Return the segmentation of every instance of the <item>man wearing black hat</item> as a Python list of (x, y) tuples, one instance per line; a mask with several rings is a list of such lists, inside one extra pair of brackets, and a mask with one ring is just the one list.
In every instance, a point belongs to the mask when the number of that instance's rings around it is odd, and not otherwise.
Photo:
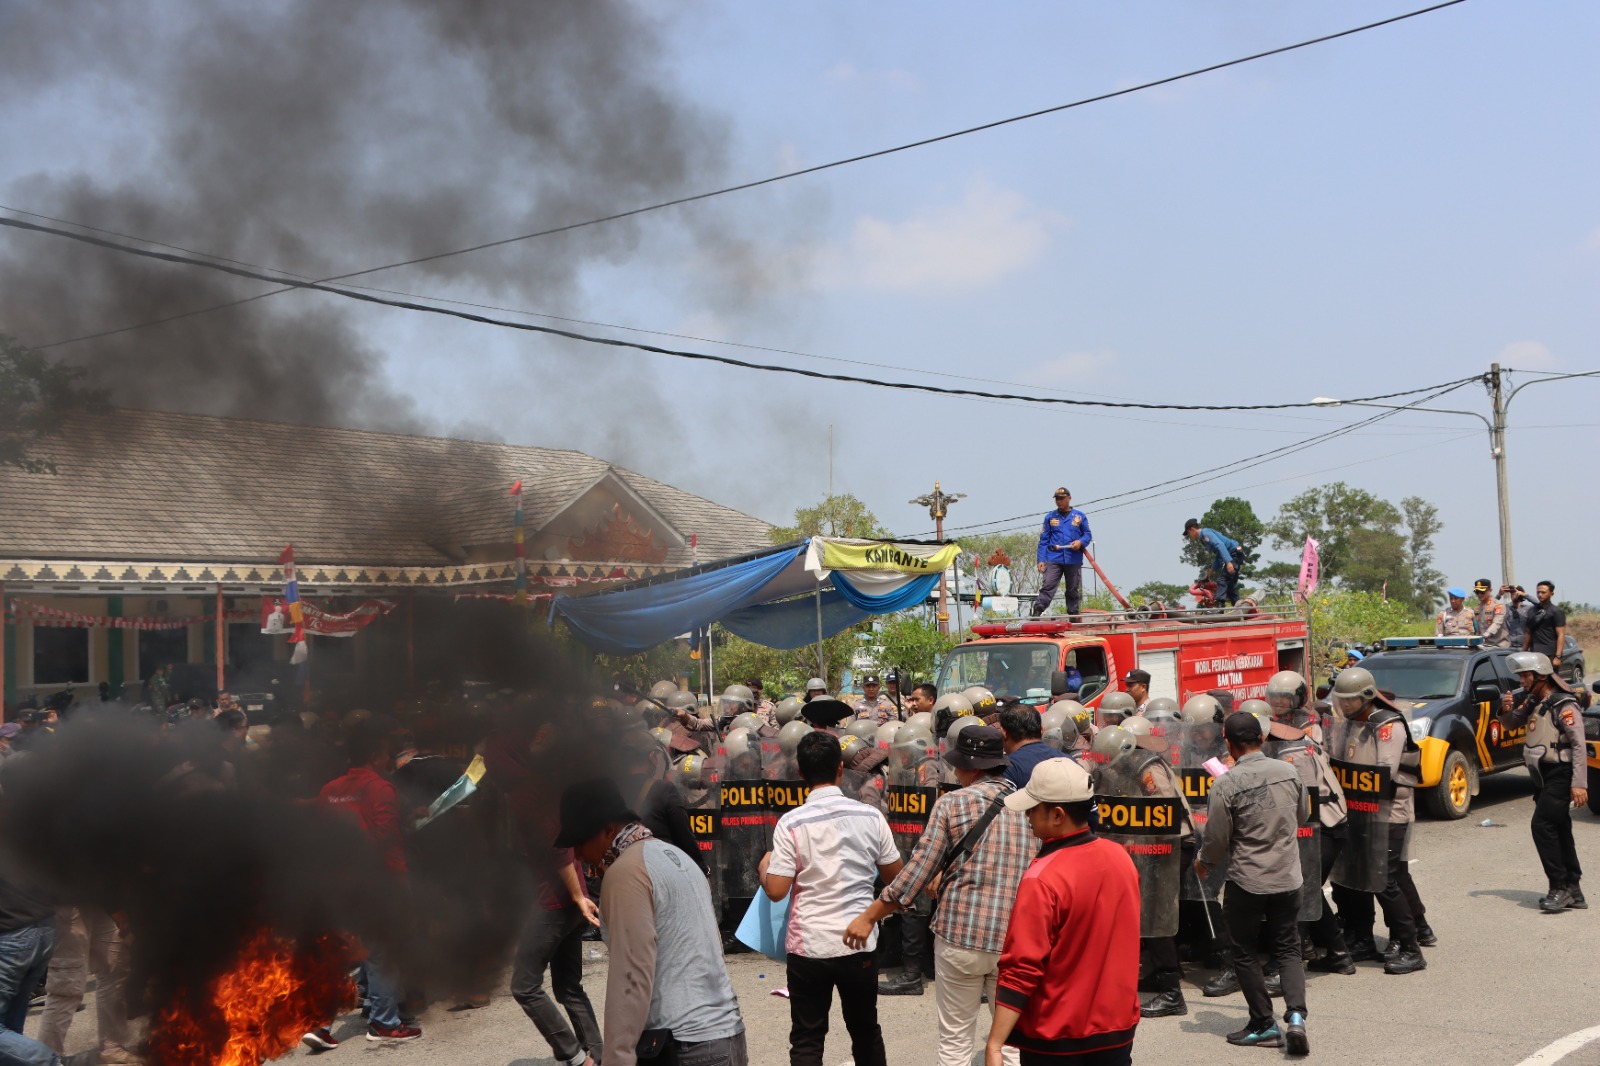
[(1198, 519), (1190, 518), (1185, 523), (1183, 535), (1187, 539), (1203, 543), (1213, 556), (1209, 571), (1216, 586), (1215, 600), (1218, 605), (1232, 606), (1237, 602), (1240, 571), (1244, 561), (1244, 552), (1239, 542), (1216, 530), (1202, 527)]
[(584, 863), (605, 868), (600, 901), (609, 956), (604, 1013), (604, 1062), (632, 1066), (646, 1046), (668, 1040), (677, 1053), (670, 1060), (717, 1066), (746, 1066), (748, 1059), (744, 1026), (724, 963), (707, 881), (689, 855), (654, 836), (627, 806), (615, 781), (597, 778), (570, 786), (561, 796), (558, 847), (571, 847)]
[(824, 696), (812, 700), (801, 707), (801, 717), (816, 729), (827, 731), (837, 736), (839, 723), (852, 716), (853, 712), (850, 706), (839, 700)]
[[(1227, 879), (1223, 907), (1234, 967), (1250, 1013), (1247, 1026), (1226, 1038), (1234, 1045), (1257, 1047), (1287, 1046), (1291, 1055), (1307, 1054), (1305, 980), (1298, 927), (1302, 874), (1297, 832), (1309, 811), (1306, 789), (1297, 770), (1286, 761), (1267, 758), (1261, 751), (1264, 737), (1260, 721), (1252, 714), (1237, 711), (1225, 720), (1224, 737), (1234, 764), (1211, 788), (1203, 846), (1194, 867), (1203, 883), (1211, 867), (1226, 865)], [(1280, 972), (1286, 1011), (1284, 1031), (1278, 1029), (1256, 949), (1263, 927)]]
[(1037, 551), (1037, 567), (1044, 577), (1032, 611), (1034, 618), (1042, 615), (1053, 599), (1058, 586), (1065, 579), (1064, 601), (1068, 615), (1076, 616), (1080, 610), (1081, 592), (1081, 574), (1084, 552), (1093, 539), (1086, 515), (1071, 506), (1071, 494), (1064, 486), (1054, 491), (1055, 509), (1044, 515)]
[(961, 787), (936, 801), (926, 830), (906, 866), (844, 933), (847, 946), (864, 944), (878, 922), (909, 905), (938, 879), (938, 908), (933, 922), (940, 1066), (968, 1066), (974, 1050), (976, 1022), (985, 993), (993, 1004), (1000, 957), (1015, 891), (1038, 848), (1024, 815), (1004, 809), (1004, 799), (1013, 789), (1003, 775), (1008, 762), (1000, 729), (975, 725), (959, 733), (948, 760)]
[(1143, 714), (1150, 699), (1149, 686), (1152, 679), (1150, 674), (1142, 669), (1132, 669), (1122, 679), (1124, 687), (1135, 703), (1137, 714)]

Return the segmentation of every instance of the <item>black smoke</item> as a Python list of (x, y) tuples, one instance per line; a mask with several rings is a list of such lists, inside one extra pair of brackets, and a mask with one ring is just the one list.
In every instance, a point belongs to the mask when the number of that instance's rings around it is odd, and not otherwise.
[[(70, 146), (96, 163), (76, 166), (45, 156), (4, 194), (13, 206), (315, 277), (325, 277), (589, 218), (707, 186), (722, 167), (722, 124), (681, 97), (663, 63), (664, 33), (637, 4), (495, 0), (291, 0), (270, 4), (73, 5), (22, 0), (0, 14), (0, 95), (15, 109), (65, 94), (93, 116), (81, 128), (99, 139)], [(384, 354), (371, 336), (376, 318), (326, 296), (294, 293), (51, 350), (88, 368), (117, 404), (319, 423), (424, 429), (429, 419), (384, 378)], [(0, 245), (0, 328), (33, 346), (177, 315), (262, 293), (268, 286), (96, 250), (52, 237), (12, 235)], [(644, 224), (628, 221), (365, 277), (352, 282), (428, 292), (449, 290), (560, 314), (586, 265), (623, 262), (639, 250)], [(470, 374), (471, 350), (438, 352), (439, 363)], [(690, 240), (713, 240), (702, 221)]]

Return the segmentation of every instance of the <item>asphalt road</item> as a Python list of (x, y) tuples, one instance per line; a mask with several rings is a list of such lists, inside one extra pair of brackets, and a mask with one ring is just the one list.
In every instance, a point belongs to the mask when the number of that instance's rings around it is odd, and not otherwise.
[[(1545, 887), (1528, 834), (1531, 786), (1521, 770), (1486, 779), (1471, 817), (1461, 822), (1422, 821), (1415, 836), (1413, 872), (1441, 944), (1427, 953), (1427, 971), (1396, 978), (1367, 963), (1356, 976), (1312, 975), (1308, 992), (1312, 1059), (1325, 1062), (1481, 1066), (1600, 1066), (1600, 1038), (1556, 1058), (1558, 1048), (1529, 1059), (1570, 1034), (1600, 1025), (1600, 877), (1591, 889), (1594, 909), (1547, 917), (1535, 904)], [(534, 1066), (552, 1062), (548, 1048), (509, 996), (501, 994), (486, 1008), (454, 1014), (434, 1008), (420, 1020), (426, 1036), (413, 1044), (385, 1048), (365, 1041), (358, 1015), (345, 1018), (334, 1030), (347, 1043), (319, 1057), (322, 1066), (348, 1061), (416, 1066)], [(1257, 1064), (1280, 1057), (1280, 1051), (1233, 1049), (1222, 1037), (1246, 1020), (1241, 996), (1204, 1000), (1197, 987), (1210, 972), (1193, 969), (1188, 979), (1189, 1016), (1141, 1023), (1133, 1061), (1147, 1063)], [(759, 956), (739, 955), (727, 960), (745, 1018), (752, 1064), (787, 1062), (788, 1001), (770, 994), (784, 983), (781, 966)], [(936, 1024), (931, 988), (926, 996), (879, 1000), (890, 1063), (921, 1064), (933, 1062)], [(1583, 810), (1574, 818), (1580, 856), (1600, 870), (1600, 819)], [(836, 1006), (826, 1059), (829, 1066), (850, 1062), (848, 1041)], [(585, 984), (598, 1009), (604, 1000), (604, 958), (588, 963)], [(75, 1022), (69, 1051), (88, 1046), (94, 1034), (92, 1005)], [(308, 1053), (298, 1050), (280, 1061), (304, 1059)]]

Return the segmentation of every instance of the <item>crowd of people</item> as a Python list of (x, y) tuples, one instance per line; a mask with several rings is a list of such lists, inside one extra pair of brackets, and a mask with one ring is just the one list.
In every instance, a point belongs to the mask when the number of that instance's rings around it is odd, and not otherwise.
[[(1366, 961), (1395, 976), (1419, 973), (1436, 938), (1408, 866), (1420, 758), (1405, 718), (1360, 665), (1349, 665), (1320, 701), (1300, 674), (1275, 674), (1261, 701), (1218, 690), (1177, 701), (1150, 695), (1151, 676), (1135, 669), (1091, 711), (1068, 689), (1028, 702), (867, 676), (859, 699), (837, 700), (818, 677), (799, 695), (769, 701), (759, 678), (729, 686), (710, 707), (669, 681), (642, 693), (623, 683), (601, 701), (518, 697), (448, 718), (434, 712), (303, 714), (263, 731), (229, 697), (157, 716), (158, 790), (189, 798), (264, 790), (358, 829), (396, 886), (422, 865), (460, 865), (441, 841), (473, 836), (512, 856), (531, 884), (508, 951), (484, 950), (510, 967), (510, 993), (559, 1062), (744, 1064), (749, 1049), (723, 955), (742, 949), (732, 933), (757, 895), (788, 904), (785, 946), (793, 1066), (821, 1064), (835, 991), (857, 1064), (885, 1063), (878, 998), (933, 993), (938, 1024), (930, 1055), (944, 1066), (967, 1066), (981, 1042), (988, 1063), (1129, 1063), (1137, 1025), (1187, 1013), (1185, 967), (1210, 969), (1205, 996), (1243, 995), (1249, 1018), (1230, 1043), (1309, 1051), (1307, 971), (1350, 976)], [(0, 1063), (142, 1062), (130, 1029), (125, 915), (35, 886), (8, 864), (0, 873)], [(1585, 751), (1576, 700), (1546, 652), (1512, 654), (1522, 689), (1500, 709), (1507, 727), (1528, 729), (1527, 759), (1539, 785), (1532, 830), (1550, 888), (1541, 905), (1550, 914), (1585, 908), (1569, 808), (1587, 801)], [(385, 1044), (421, 1039), (415, 1016), (430, 999), (462, 1010), (485, 1004), (503, 970), (470, 987), (428, 988), (374, 942), (357, 969), (366, 1038)], [(0, 727), (0, 791), (14, 766), (47, 755), (82, 712), (64, 705)], [(66, 1058), (65, 1039), (90, 974), (97, 982), (98, 1051)], [(584, 940), (599, 935), (610, 948), (603, 1013), (583, 989)], [(339, 1047), (334, 1018), (305, 1032), (304, 1044), (320, 1054)], [(584, 713), (587, 748), (573, 747), (572, 712)], [(23, 1023), (37, 995), (44, 1007), (32, 1037)], [(1379, 912), (1388, 928), (1386, 948), (1375, 937)]]

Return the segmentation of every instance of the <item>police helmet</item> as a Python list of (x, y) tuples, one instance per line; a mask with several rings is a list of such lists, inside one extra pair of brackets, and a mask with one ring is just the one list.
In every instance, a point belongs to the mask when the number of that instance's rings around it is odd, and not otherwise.
[(1137, 704), (1129, 693), (1122, 691), (1115, 691), (1105, 694), (1101, 701), (1100, 710), (1102, 717), (1107, 721), (1113, 724), (1120, 722), (1127, 717), (1137, 714)]
[(757, 750), (753, 732), (743, 727), (735, 727), (727, 733), (720, 746), (721, 753), (730, 759), (746, 755)]
[(1356, 667), (1342, 669), (1335, 679), (1332, 696), (1336, 699), (1357, 697), (1369, 701), (1375, 699), (1380, 695), (1373, 676), (1367, 669)]
[(1137, 745), (1137, 738), (1135, 734), (1120, 726), (1112, 726), (1101, 730), (1092, 741), (1091, 749), (1094, 754), (1101, 757), (1105, 762), (1109, 762), (1134, 749)]
[(671, 738), (671, 731), (663, 727), (657, 727), (650, 730), (650, 735), (656, 739), (663, 747), (670, 748)]
[(893, 742), (903, 723), (892, 721), (876, 727), (873, 738), (878, 747), (886, 749), (892, 746)]
[(1243, 701), (1237, 709), (1239, 711), (1253, 714), (1260, 718), (1264, 716), (1270, 720), (1272, 709), (1266, 700), (1253, 698)]
[[(1046, 709), (1041, 715), (1042, 739), (1050, 746), (1059, 751), (1064, 748), (1064, 732), (1071, 717), (1069, 713), (1062, 703), (1057, 703)], [(1072, 728), (1077, 729), (1075, 723)]]
[(803, 704), (799, 697), (789, 696), (779, 702), (776, 706), (774, 713), (775, 719), (780, 726), (789, 724), (798, 718)]
[(1181, 717), (1179, 706), (1176, 701), (1168, 697), (1154, 697), (1147, 703), (1143, 717), (1153, 722), (1177, 720)]
[(1288, 709), (1297, 709), (1305, 705), (1309, 689), (1307, 682), (1301, 674), (1293, 671), (1280, 671), (1272, 676), (1267, 683), (1265, 695), (1269, 703), (1276, 699), (1288, 700)]
[(934, 721), (932, 713), (924, 711), (912, 714), (907, 720), (905, 724), (919, 726), (927, 731), (931, 734), (933, 730)]
[(964, 693), (948, 693), (939, 697), (933, 708), (934, 730), (935, 734), (941, 737), (947, 732), (951, 723), (958, 717), (972, 716), (975, 712), (971, 702)]
[(891, 749), (891, 754), (897, 767), (907, 769), (933, 756), (936, 749), (931, 731), (923, 725), (913, 725), (908, 722), (896, 734)]
[(1074, 700), (1062, 700), (1051, 706), (1053, 710), (1058, 708), (1065, 713), (1067, 720), (1071, 722), (1074, 728), (1081, 733), (1087, 733), (1089, 725), (1093, 723), (1094, 714), (1088, 707)]
[(650, 692), (651, 697), (664, 701), (680, 689), (675, 682), (667, 680), (661, 680), (652, 685)]
[(1154, 732), (1154, 727), (1148, 719), (1138, 715), (1131, 715), (1120, 724), (1119, 728), (1123, 729), (1137, 737), (1143, 737), (1152, 736)]
[(733, 684), (726, 688), (719, 701), (719, 711), (723, 714), (736, 714), (743, 710), (753, 710), (756, 702), (753, 691), (748, 686), (741, 684)]
[(1516, 652), (1507, 657), (1507, 669), (1514, 674), (1530, 672), (1540, 676), (1548, 676), (1554, 673), (1554, 669), (1547, 655), (1543, 653), (1529, 652)]
[(813, 677), (807, 681), (804, 692), (808, 698), (814, 693), (821, 693), (826, 692), (827, 688), (826, 682), (820, 678)]
[(1202, 693), (1191, 697), (1182, 707), (1182, 717), (1185, 723), (1191, 724), (1216, 722), (1220, 719), (1221, 709), (1220, 704), (1215, 697)]
[(875, 744), (877, 731), (879, 727), (875, 719), (863, 718), (854, 718), (845, 726), (844, 733), (850, 736), (854, 736), (866, 741), (870, 744)]
[(698, 707), (698, 701), (694, 694), (686, 691), (678, 691), (669, 695), (664, 701), (667, 707), (672, 711), (694, 709)]
[(778, 737), (780, 746), (784, 754), (793, 756), (801, 739), (814, 731), (812, 726), (806, 722), (797, 720), (789, 723), (780, 729)]
[(688, 791), (707, 787), (707, 770), (705, 756), (698, 754), (689, 754), (680, 759), (673, 769), (680, 787)]
[(843, 764), (848, 766), (853, 759), (860, 757), (863, 752), (873, 750), (871, 743), (857, 735), (847, 734), (839, 739)]
[(971, 706), (971, 712), (980, 718), (995, 711), (997, 707), (997, 701), (993, 692), (985, 686), (972, 686), (962, 691), (959, 695), (964, 696)]
[(730, 730), (736, 728), (745, 729), (753, 733), (758, 733), (761, 726), (759, 718), (752, 711), (745, 711), (735, 716), (730, 724)]
[(953, 720), (942, 739), (941, 748), (944, 754), (954, 750), (957, 736), (965, 729), (971, 726), (982, 726), (981, 720), (971, 715)]

